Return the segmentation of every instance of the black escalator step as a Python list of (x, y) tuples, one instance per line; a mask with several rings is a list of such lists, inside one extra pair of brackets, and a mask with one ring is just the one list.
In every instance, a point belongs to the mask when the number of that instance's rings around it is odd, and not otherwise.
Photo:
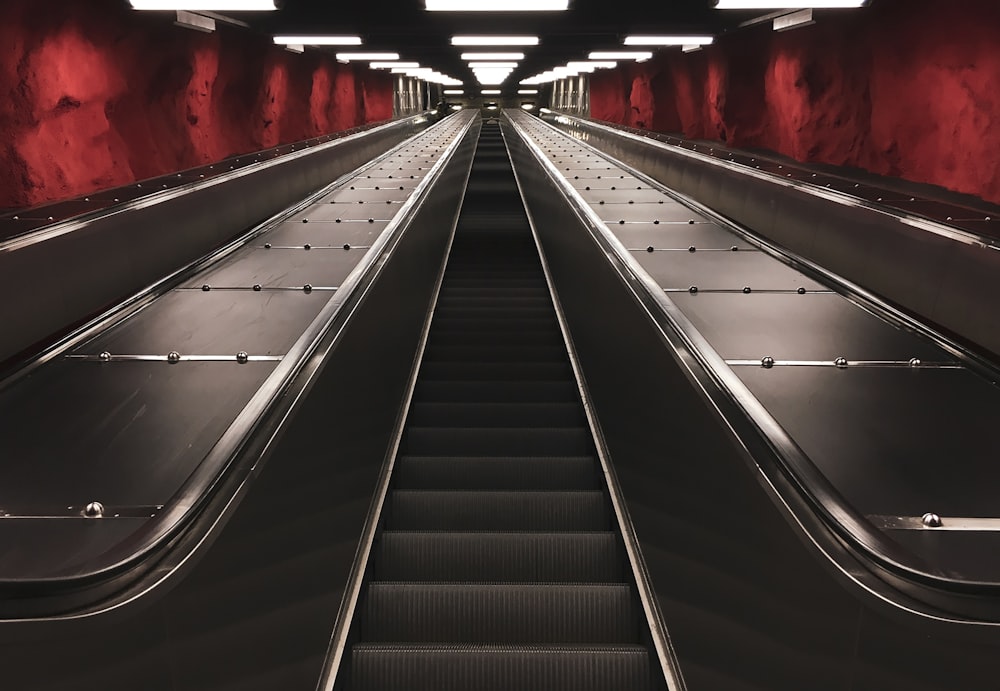
[(578, 390), (575, 381), (535, 381), (531, 380), (509, 381), (497, 380), (459, 381), (418, 379), (413, 398), (420, 401), (458, 402), (575, 402), (579, 400)]
[(395, 645), (362, 644), (354, 646), (352, 654), (353, 674), (352, 680), (355, 691), (539, 691), (643, 691), (650, 688), (650, 659), (646, 649), (639, 646), (570, 646), (546, 647)]
[(588, 428), (583, 427), (567, 428), (456, 428), (434, 427), (408, 427), (403, 444), (403, 452), (408, 455), (421, 456), (574, 456), (591, 455), (594, 451), (593, 439)]
[(568, 361), (558, 362), (427, 362), (421, 363), (420, 376), (433, 380), (456, 380), (460, 379), (483, 380), (505, 379), (509, 380), (530, 379), (537, 381), (547, 381), (572, 379), (574, 374)]
[(436, 313), (433, 322), (433, 328), (437, 333), (448, 332), (459, 332), (509, 330), (513, 329), (535, 331), (560, 332), (555, 312), (545, 315), (532, 314), (524, 315), (520, 314), (512, 315), (465, 315), (461, 317), (453, 317)]
[(564, 344), (543, 346), (533, 346), (527, 347), (491, 344), (458, 345), (428, 344), (424, 357), (429, 361), (501, 362), (566, 362), (567, 354)]
[(435, 402), (413, 402), (406, 424), (418, 427), (476, 427), (480, 428), (499, 427), (514, 428), (573, 427), (586, 425), (587, 421), (582, 407), (576, 402), (520, 403)]
[(386, 529), (428, 531), (601, 531), (609, 529), (611, 524), (608, 504), (601, 491), (548, 492), (544, 491), (448, 491), (398, 490), (390, 493), (386, 505)]
[(624, 553), (614, 532), (573, 533), (492, 533), (384, 532), (373, 549), (373, 577), (381, 581), (478, 582), (535, 582), (612, 583), (624, 582)]
[(543, 331), (511, 329), (502, 329), (489, 332), (478, 330), (473, 330), (465, 332), (454, 330), (439, 331), (432, 327), (429, 338), (429, 342), (463, 344), (485, 344), (529, 346), (559, 345), (563, 343), (562, 334), (556, 329), (548, 329)]
[(365, 642), (489, 643), (508, 644), (626, 644), (638, 642), (639, 608), (630, 586), (623, 584), (573, 584), (393, 583), (373, 582), (368, 588), (362, 609), (361, 639)]
[(445, 457), (401, 456), (397, 461), (394, 474), (396, 489), (425, 490), (594, 490), (599, 488), (598, 463), (595, 457)]

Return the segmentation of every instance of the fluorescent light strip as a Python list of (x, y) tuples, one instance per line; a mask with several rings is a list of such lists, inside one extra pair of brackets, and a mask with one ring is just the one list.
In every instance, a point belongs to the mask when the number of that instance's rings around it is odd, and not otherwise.
[(539, 44), (539, 38), (535, 36), (453, 36), (450, 43), (455, 46), (535, 46)]
[(382, 69), (405, 68), (410, 69), (419, 68), (420, 64), (416, 62), (389, 61), (385, 62), (374, 61), (369, 64), (370, 69)]
[(624, 45), (633, 46), (662, 46), (709, 45), (713, 43), (713, 36), (674, 36), (629, 36), (625, 38)]
[(523, 12), (534, 11), (564, 11), (568, 9), (569, 0), (504, 0), (502, 4), (487, 2), (483, 0), (426, 0), (426, 11), (446, 11), (461, 12), (484, 11), (494, 12), (509, 11)]
[(461, 59), (468, 62), (475, 61), (519, 61), (524, 59), (524, 53), (516, 52), (498, 52), (496, 53), (462, 53)]
[(360, 53), (336, 53), (336, 59), (340, 61), (350, 61), (354, 60), (361, 61), (396, 61), (400, 59), (399, 53)]
[(502, 68), (513, 69), (518, 66), (518, 62), (470, 62), (469, 67), (474, 70), (477, 69), (488, 68)]
[(538, 94), (538, 90), (536, 89), (519, 89), (517, 93), (520, 95), (531, 95)]
[(460, 89), (447, 89), (442, 92), (446, 95), (464, 95), (464, 90)]
[(481, 90), (481, 95), (498, 95), (502, 94), (502, 90), (496, 89), (485, 89)]
[(627, 60), (629, 59), (638, 61), (640, 62), (652, 58), (652, 52), (624, 51), (597, 51), (589, 53), (588, 60)]
[(273, 39), (274, 43), (280, 45), (304, 45), (309, 46), (332, 45), (361, 45), (362, 41), (361, 37), (355, 36), (318, 36), (275, 36)]
[(196, 11), (276, 11), (275, 0), (130, 0), (131, 7), (137, 10), (173, 10)]
[(807, 0), (795, 2), (790, 0), (720, 0), (715, 8), (720, 10), (731, 9), (760, 9), (764, 10), (783, 9), (807, 9), (811, 8), (818, 9), (858, 8), (864, 5), (865, 0)]
[(574, 69), (582, 67), (592, 67), (596, 69), (610, 69), (616, 67), (617, 63), (614, 61), (572, 61), (567, 63), (567, 67)]

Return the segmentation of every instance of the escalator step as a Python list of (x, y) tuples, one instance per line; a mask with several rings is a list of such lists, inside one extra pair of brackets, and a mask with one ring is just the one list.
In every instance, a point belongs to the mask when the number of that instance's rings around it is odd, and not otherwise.
[(565, 359), (561, 362), (527, 362), (523, 361), (505, 362), (421, 362), (420, 376), (433, 380), (459, 380), (463, 379), (482, 380), (499, 380), (530, 379), (538, 381), (550, 381), (571, 379), (575, 376), (570, 365)]
[(543, 361), (560, 362), (566, 362), (566, 353), (564, 345), (530, 346), (532, 347), (488, 344), (466, 345), (458, 345), (428, 344), (424, 357), (432, 361), (516, 362), (539, 362)]
[(395, 466), (397, 489), (517, 491), (518, 490), (596, 490), (600, 486), (596, 459), (592, 457), (515, 457), (511, 458), (481, 457), (435, 457), (401, 456)]
[(369, 586), (363, 606), (361, 639), (366, 642), (396, 642), (534, 644), (636, 643), (638, 639), (639, 608), (629, 587), (623, 584), (520, 584), (393, 583), (374, 582)]
[(407, 455), (426, 456), (573, 456), (593, 454), (593, 439), (588, 428), (582, 427), (567, 428), (456, 428), (434, 427), (407, 427), (402, 449)]
[(408, 424), (418, 427), (446, 426), (451, 427), (507, 427), (511, 428), (526, 427), (577, 427), (586, 425), (587, 421), (580, 404), (575, 402), (520, 403), (492, 402), (488, 403), (468, 402), (420, 402), (412, 403), (409, 413)]
[(620, 690), (639, 691), (650, 687), (649, 658), (646, 649), (638, 646), (539, 647), (471, 646), (423, 646), (357, 645), (353, 650), (354, 688), (358, 691), (510, 691), (598, 691)]
[(374, 573), (380, 581), (422, 581), (445, 582), (451, 581), (607, 583), (621, 582), (624, 578), (623, 567), (624, 557), (615, 534), (610, 532), (568, 533), (494, 533), (384, 532), (373, 551)]
[(419, 401), (454, 402), (479, 402), (488, 403), (497, 402), (518, 403), (567, 402), (579, 404), (578, 390), (574, 381), (540, 381), (528, 380), (514, 381), (492, 380), (471, 381), (453, 380), (430, 380), (420, 377), (414, 390), (414, 398)]
[(385, 506), (386, 529), (428, 531), (601, 531), (610, 529), (611, 519), (607, 502), (601, 491), (457, 491), (397, 490), (390, 493)]
[(560, 345), (564, 342), (558, 328), (530, 329), (526, 328), (515, 330), (501, 327), (490, 330), (475, 330), (463, 331), (451, 330), (433, 331), (428, 343), (456, 344), (519, 345), (533, 346)]

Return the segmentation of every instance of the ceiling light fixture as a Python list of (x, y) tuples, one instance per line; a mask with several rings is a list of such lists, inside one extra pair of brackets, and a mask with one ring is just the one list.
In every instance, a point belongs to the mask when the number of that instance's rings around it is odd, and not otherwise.
[(274, 43), (280, 45), (307, 45), (311, 46), (332, 45), (362, 45), (362, 38), (358, 36), (318, 36), (275, 36), (273, 39)]
[(502, 5), (486, 2), (482, 0), (426, 0), (425, 6), (427, 11), (452, 11), (456, 12), (487, 11), (491, 12), (512, 11), (522, 12), (531, 11), (564, 11), (568, 9), (569, 0), (505, 0)]
[(512, 69), (518, 66), (518, 62), (501, 62), (470, 62), (468, 66), (472, 69), (488, 68), (505, 68)]
[(600, 61), (607, 60), (633, 60), (640, 62), (650, 59), (652, 56), (652, 52), (629, 51), (596, 51), (589, 54), (588, 59)]
[(572, 61), (567, 63), (567, 67), (574, 69), (581, 67), (592, 67), (596, 69), (610, 69), (616, 67), (618, 64), (614, 61)]
[(496, 89), (485, 89), (481, 90), (481, 95), (498, 95), (502, 94), (502, 90)]
[(837, 9), (858, 8), (863, 6), (867, 0), (801, 0), (797, 1), (789, 0), (718, 0), (716, 8), (721, 10), (730, 9), (754, 9), (770, 10), (781, 9)]
[(519, 89), (517, 93), (520, 95), (531, 95), (538, 94), (538, 90), (536, 89)]
[(336, 59), (340, 61), (396, 61), (400, 59), (399, 53), (378, 53), (374, 52), (368, 53), (361, 52), (357, 53), (336, 53)]
[(453, 36), (450, 43), (455, 46), (535, 46), (539, 44), (539, 38), (536, 36)]
[(461, 59), (468, 62), (473, 61), (517, 61), (525, 59), (524, 53), (514, 52), (498, 52), (496, 53), (461, 53)]
[(278, 9), (274, 0), (129, 0), (134, 10), (171, 10), (204, 11), (273, 11)]
[(447, 89), (442, 92), (446, 95), (463, 95), (465, 90), (460, 89)]
[(416, 62), (386, 61), (384, 62), (378, 61), (374, 61), (369, 64), (370, 69), (382, 69), (403, 68), (407, 68), (411, 69), (420, 67), (420, 63)]
[(682, 47), (682, 52), (687, 53), (701, 51), (702, 47), (701, 45), (686, 45)]
[(633, 46), (672, 46), (695, 45), (709, 45), (713, 43), (713, 37), (708, 35), (694, 36), (675, 36), (629, 36), (624, 39), (624, 45)]

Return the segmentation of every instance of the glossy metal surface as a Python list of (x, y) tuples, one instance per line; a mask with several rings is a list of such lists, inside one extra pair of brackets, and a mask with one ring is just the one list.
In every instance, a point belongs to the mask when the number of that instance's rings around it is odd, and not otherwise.
[[(828, 550), (839, 544), (836, 537), (824, 546), (807, 536), (823, 530), (821, 524), (804, 527), (794, 519), (733, 432), (698, 389), (709, 384), (689, 377), (695, 362), (683, 352), (664, 349), (666, 334), (657, 329), (635, 291), (641, 286), (624, 282), (601, 247), (584, 234), (577, 212), (559, 200), (564, 198), (526, 147), (514, 145), (514, 159), (551, 268), (596, 412), (628, 505), (628, 510), (689, 687), (697, 691), (830, 689), (849, 690), (985, 691), (995, 687), (1000, 640), (995, 632), (975, 627), (948, 625), (889, 606), (868, 587), (865, 567), (856, 562), (846, 572), (834, 567)], [(851, 565), (850, 553), (841, 553), (838, 563)], [(843, 427), (827, 421), (831, 428), (844, 434)]]

